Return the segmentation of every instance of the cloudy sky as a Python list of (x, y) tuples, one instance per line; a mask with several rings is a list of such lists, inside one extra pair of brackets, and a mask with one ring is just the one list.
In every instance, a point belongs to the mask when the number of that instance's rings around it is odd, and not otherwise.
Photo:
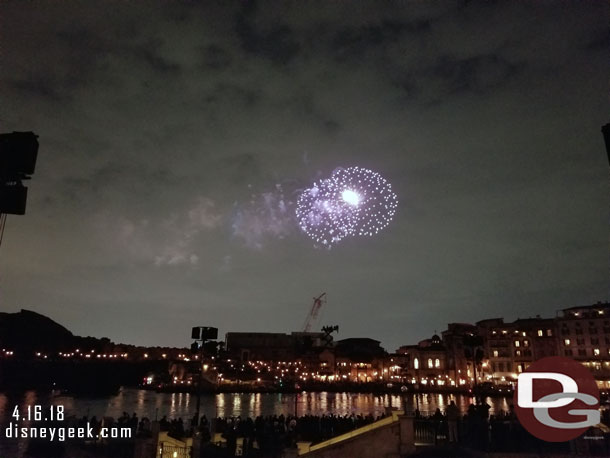
[[(339, 324), (339, 337), (376, 337), (389, 351), (443, 330), (448, 322), (470, 322), (492, 317), (554, 316), (557, 309), (610, 299), (608, 241), (610, 179), (600, 126), (609, 121), (610, 8), (606, 2), (250, 2), (7, 2), (0, 6), (0, 131), (31, 130), (39, 134), (40, 150), (25, 216), (9, 216), (0, 254), (0, 310), (32, 309), (51, 317), (79, 335), (105, 336), (125, 343), (187, 345), (191, 325), (211, 325), (225, 331), (300, 331), (314, 296), (328, 293), (319, 325)], [(374, 169), (390, 181), (400, 201), (394, 221), (376, 237), (346, 239), (330, 250), (317, 247), (296, 225), (293, 207), (300, 192), (338, 167), (358, 166)]]

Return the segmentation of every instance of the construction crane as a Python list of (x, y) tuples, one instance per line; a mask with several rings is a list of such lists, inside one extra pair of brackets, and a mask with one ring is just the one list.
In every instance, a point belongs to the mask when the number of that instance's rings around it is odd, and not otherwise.
[(303, 332), (310, 332), (313, 325), (316, 321), (318, 317), (322, 304), (326, 302), (326, 294), (325, 292), (315, 298), (310, 311), (305, 321), (303, 328)]

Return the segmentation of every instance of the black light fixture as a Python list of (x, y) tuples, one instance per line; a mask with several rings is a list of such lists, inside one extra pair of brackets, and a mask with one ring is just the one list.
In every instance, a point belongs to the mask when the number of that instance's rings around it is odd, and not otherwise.
[(27, 180), (34, 173), (39, 144), (36, 135), (32, 132), (14, 132), (10, 133), (0, 134), (0, 213), (21, 215), (25, 214), (27, 195), (27, 187), (23, 186), (22, 181)]
[(203, 327), (193, 327), (192, 330), (191, 338), (195, 340), (213, 340), (217, 339), (218, 335), (218, 329), (213, 327)]

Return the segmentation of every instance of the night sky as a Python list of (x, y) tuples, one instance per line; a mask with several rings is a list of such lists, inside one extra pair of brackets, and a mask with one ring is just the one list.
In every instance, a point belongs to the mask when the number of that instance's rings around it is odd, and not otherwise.
[[(0, 311), (17, 311), (24, 307), (47, 315), (76, 333), (143, 345), (188, 345), (191, 325), (217, 326), (222, 337), (226, 331), (300, 331), (315, 295), (328, 293), (319, 324), (339, 324), (338, 338), (373, 337), (390, 351), (443, 330), (448, 322), (470, 322), (493, 317), (555, 316), (557, 309), (610, 299), (608, 233), (610, 194), (609, 165), (599, 127), (610, 120), (610, 5), (606, 2), (295, 2), (38, 2), (4, 1), (0, 6), (0, 132), (32, 130), (39, 135), (40, 149), (25, 216), (9, 216), (0, 254)], [(346, 239), (329, 250), (318, 247), (295, 224), (295, 201), (301, 191), (339, 167), (360, 166), (377, 171), (390, 182), (400, 201), (394, 221), (376, 237)]]

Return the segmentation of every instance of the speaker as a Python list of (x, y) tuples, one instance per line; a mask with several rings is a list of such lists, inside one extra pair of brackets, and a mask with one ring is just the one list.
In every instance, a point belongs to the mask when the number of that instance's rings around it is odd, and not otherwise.
[(15, 186), (0, 186), (0, 213), (19, 215), (24, 215), (25, 213), (27, 196), (27, 187), (19, 185)]
[(208, 340), (213, 340), (217, 339), (218, 335), (218, 329), (214, 327), (204, 327), (203, 326), (202, 331), (201, 339)]
[(36, 135), (32, 132), (12, 132), (14, 133), (0, 134), (0, 176), (7, 177), (26, 175), (31, 175), (34, 173), (39, 144)]
[(196, 340), (200, 340), (201, 338), (201, 332), (202, 328), (200, 327), (193, 327), (192, 330), (191, 338)]

